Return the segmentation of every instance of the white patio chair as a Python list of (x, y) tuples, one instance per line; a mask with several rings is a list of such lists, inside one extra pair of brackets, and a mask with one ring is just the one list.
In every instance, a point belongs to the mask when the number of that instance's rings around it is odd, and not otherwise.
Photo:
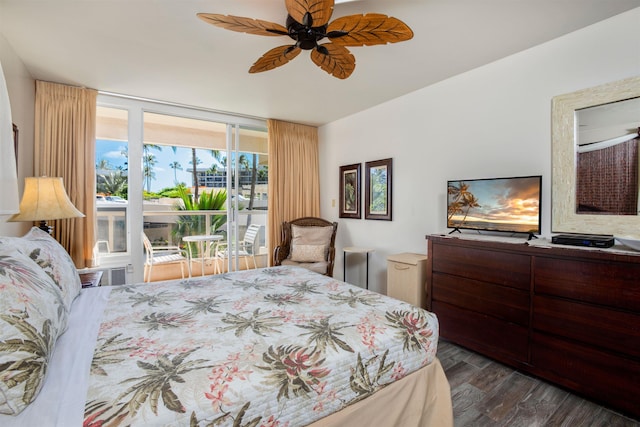
[(186, 251), (176, 246), (153, 246), (144, 232), (141, 232), (142, 238), (146, 255), (144, 277), (144, 282), (150, 282), (153, 265), (180, 264), (182, 277), (184, 280), (184, 268), (186, 264), (189, 279), (191, 276), (191, 271), (189, 259)]
[(238, 242), (237, 247), (232, 247), (230, 251), (227, 243), (220, 243), (216, 245), (216, 257), (224, 262), (229, 256), (244, 257), (246, 268), (249, 269), (249, 263), (248, 259), (252, 257), (253, 264), (253, 268), (257, 268), (257, 264), (255, 256), (256, 254), (256, 248), (257, 240), (261, 226), (257, 224), (250, 224), (247, 229), (242, 240)]

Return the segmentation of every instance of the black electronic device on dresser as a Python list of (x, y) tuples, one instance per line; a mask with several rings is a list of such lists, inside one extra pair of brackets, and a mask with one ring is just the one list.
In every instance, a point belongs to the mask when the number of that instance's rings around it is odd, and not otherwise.
[(530, 373), (636, 417), (640, 417), (640, 326), (640, 255), (600, 250), (589, 250), (568, 246), (543, 247), (524, 244), (518, 239), (512, 243), (434, 235), (428, 237), (428, 255), (426, 284), (427, 308), (438, 316), (442, 337), (521, 370)]
[(614, 237), (609, 235), (600, 235), (578, 234), (562, 234), (560, 235), (552, 236), (552, 243), (556, 244), (578, 246), (586, 247), (607, 248), (614, 246), (615, 241)]

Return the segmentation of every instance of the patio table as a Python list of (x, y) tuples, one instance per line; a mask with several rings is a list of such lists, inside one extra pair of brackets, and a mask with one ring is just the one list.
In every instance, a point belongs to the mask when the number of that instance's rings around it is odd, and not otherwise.
[[(211, 245), (215, 242), (222, 240), (224, 236), (212, 234), (214, 235), (199, 235), (185, 236), (181, 239), (186, 243), (197, 243), (198, 245), (201, 262), (201, 271), (203, 277), (204, 275), (204, 267), (207, 260), (211, 261), (216, 257), (207, 256), (210, 253)], [(192, 246), (188, 244), (188, 250), (190, 262), (194, 259), (192, 253)], [(214, 262), (214, 273), (219, 273), (220, 271), (218, 263)]]

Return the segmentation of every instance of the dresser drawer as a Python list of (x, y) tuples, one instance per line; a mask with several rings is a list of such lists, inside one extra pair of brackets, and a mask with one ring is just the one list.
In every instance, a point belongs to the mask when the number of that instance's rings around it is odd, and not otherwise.
[(535, 296), (533, 308), (533, 326), (534, 330), (548, 333), (564, 337), (603, 349), (630, 356), (640, 358), (640, 315), (628, 312), (618, 311), (591, 305), (539, 296)]
[(438, 317), (440, 329), (440, 335), (444, 338), (484, 354), (495, 359), (512, 365), (526, 363), (528, 358), (528, 329), (519, 325), (503, 321), (483, 314), (461, 309), (443, 302), (433, 301), (432, 310)]
[(500, 251), (469, 248), (462, 249), (459, 247), (433, 244), (433, 253), (428, 256), (433, 257), (433, 271), (494, 283), (506, 286), (530, 290), (530, 279), (531, 265), (530, 256)]
[(564, 258), (536, 257), (534, 263), (534, 293), (559, 296), (571, 299), (635, 311), (640, 311), (640, 264), (573, 260)]
[(491, 317), (525, 326), (529, 326), (530, 298), (530, 292), (522, 290), (471, 279), (440, 273), (433, 273), (433, 279), (432, 292), (434, 301), (440, 301), (472, 311), (483, 313)]
[(626, 358), (586, 346), (533, 332), (531, 349), (533, 370), (535, 374), (569, 388), (581, 394), (632, 414), (636, 417), (640, 416), (640, 406), (638, 406), (638, 396), (640, 396), (640, 363), (637, 358)]

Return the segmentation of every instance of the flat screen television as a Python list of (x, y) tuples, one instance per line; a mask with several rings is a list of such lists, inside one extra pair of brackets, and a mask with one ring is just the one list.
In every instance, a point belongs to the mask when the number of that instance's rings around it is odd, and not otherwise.
[(447, 184), (447, 227), (455, 230), (465, 229), (483, 231), (521, 233), (528, 233), (530, 239), (541, 232), (541, 192), (542, 176), (525, 176), (518, 177), (462, 180), (449, 180)]

